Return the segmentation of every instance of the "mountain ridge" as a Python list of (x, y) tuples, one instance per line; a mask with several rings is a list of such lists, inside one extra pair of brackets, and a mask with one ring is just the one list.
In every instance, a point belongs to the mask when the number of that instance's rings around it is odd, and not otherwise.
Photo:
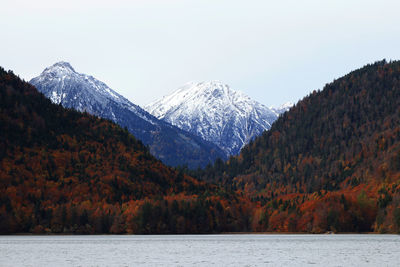
[(277, 118), (277, 114), (265, 106), (251, 99), (242, 92), (233, 90), (227, 85), (219, 81), (212, 81), (208, 82), (190, 82), (177, 89), (170, 94), (145, 106), (144, 108), (158, 118), (166, 121), (184, 130), (197, 135), (217, 145), (224, 150), (227, 156), (237, 154), (244, 145), (264, 131), (269, 129), (274, 120)]
[(53, 103), (60, 104), (68, 108), (73, 108), (79, 111), (85, 111), (91, 114), (104, 118), (109, 119), (128, 129), (134, 136), (143, 141), (144, 144), (149, 145), (151, 153), (168, 165), (174, 166), (183, 165), (187, 165), (191, 168), (203, 167), (218, 158), (225, 158), (224, 154), (217, 146), (194, 135), (186, 132), (170, 124), (158, 119), (113, 90), (104, 83), (89, 75), (76, 72), (68, 62), (59, 62), (47, 68), (38, 76), (30, 80), (30, 83), (37, 87), (44, 95), (51, 99)]

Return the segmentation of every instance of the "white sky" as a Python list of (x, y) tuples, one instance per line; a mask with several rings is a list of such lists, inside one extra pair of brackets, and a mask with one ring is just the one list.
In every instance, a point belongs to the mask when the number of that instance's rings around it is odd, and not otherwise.
[(34, 0), (2, 0), (0, 10), (0, 66), (12, 70), (26, 80), (39, 75), (44, 68), (60, 60), (69, 61), (76, 71), (92, 75), (137, 104), (144, 105), (167, 94), (189, 81), (220, 80), (266, 105), (279, 105), (288, 101), (295, 102), (313, 90), (321, 88), (328, 82), (364, 65), (384, 58), (396, 60), (400, 58), (400, 1), (396, 0), (277, 0), (273, 1), (263, 0), (138, 0), (128, 1), (70, 0), (66, 1)]

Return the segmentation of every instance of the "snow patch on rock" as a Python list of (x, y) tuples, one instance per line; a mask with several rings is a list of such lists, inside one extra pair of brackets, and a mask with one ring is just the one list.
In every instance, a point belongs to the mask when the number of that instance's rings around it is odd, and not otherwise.
[(164, 120), (182, 129), (190, 132), (218, 145), (228, 155), (234, 155), (239, 153), (242, 147), (255, 137), (261, 134), (264, 130), (268, 130), (279, 115), (267, 107), (253, 100), (242, 92), (233, 90), (227, 85), (219, 81), (212, 81), (199, 83), (193, 82), (188, 83), (166, 96), (143, 107), (156, 117)]

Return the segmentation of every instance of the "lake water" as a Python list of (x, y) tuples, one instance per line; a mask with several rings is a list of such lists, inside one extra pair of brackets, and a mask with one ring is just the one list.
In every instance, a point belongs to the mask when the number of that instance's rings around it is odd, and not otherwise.
[(0, 266), (283, 266), (303, 266), (307, 265), (324, 266), (400, 266), (400, 236), (396, 235), (194, 235), (140, 236), (116, 236), (100, 235), (98, 236), (0, 236)]

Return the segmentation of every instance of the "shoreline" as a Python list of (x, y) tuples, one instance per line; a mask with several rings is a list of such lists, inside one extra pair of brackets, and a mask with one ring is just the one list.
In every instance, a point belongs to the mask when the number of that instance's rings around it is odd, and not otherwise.
[(181, 236), (196, 235), (200, 236), (215, 235), (222, 235), (220, 236), (227, 235), (400, 235), (400, 234), (396, 233), (389, 233), (367, 232), (348, 232), (328, 233), (330, 232), (324, 233), (317, 233), (295, 232), (224, 232), (220, 233), (205, 233), (201, 234), (197, 233), (175, 234), (81, 234), (65, 233), (59, 234), (51, 233), (45, 234), (23, 233), (0, 234), (0, 236), (150, 236), (154, 235), (161, 236), (172, 236), (170, 235)]

